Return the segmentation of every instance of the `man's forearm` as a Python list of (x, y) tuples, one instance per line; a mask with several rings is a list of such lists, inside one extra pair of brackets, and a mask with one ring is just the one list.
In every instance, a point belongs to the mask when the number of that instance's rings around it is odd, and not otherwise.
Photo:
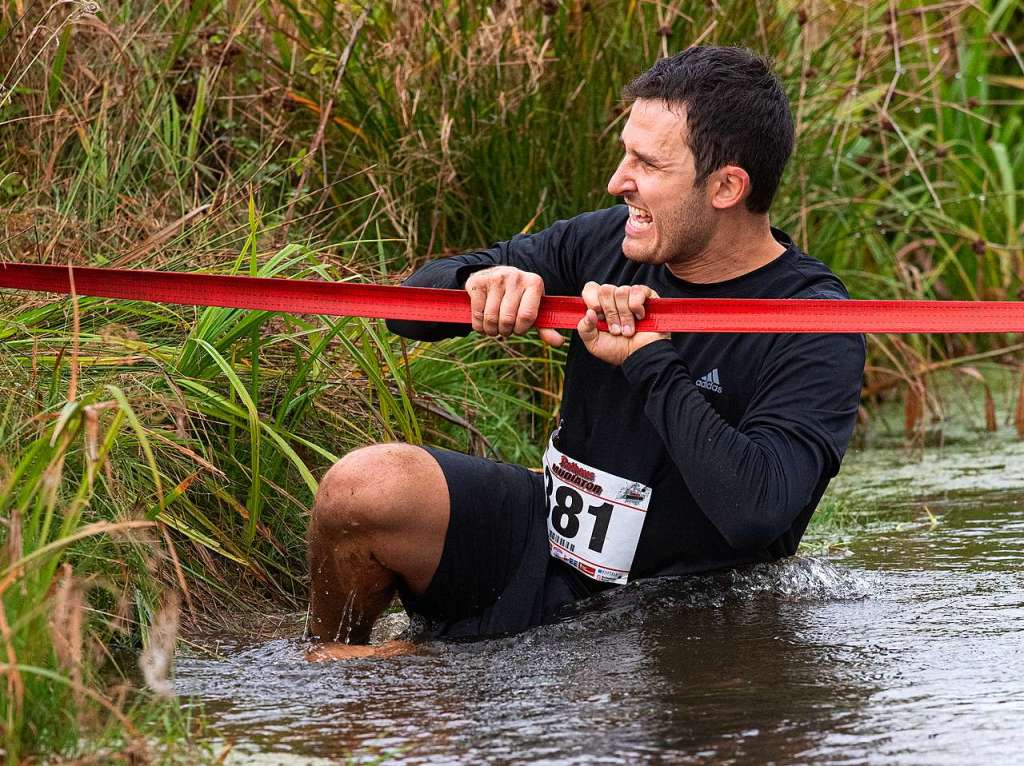
[[(490, 265), (479, 253), (438, 259), (428, 262), (404, 281), (402, 286), (450, 289), (462, 289), (466, 277), (475, 270), (486, 268)], [(391, 332), (413, 340), (434, 341), (466, 335), (472, 330), (470, 324), (413, 321), (403, 320), (387, 320), (386, 325)]]

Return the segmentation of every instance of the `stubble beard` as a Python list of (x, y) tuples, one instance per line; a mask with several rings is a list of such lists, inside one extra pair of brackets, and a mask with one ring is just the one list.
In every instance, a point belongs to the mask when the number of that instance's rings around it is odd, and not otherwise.
[(694, 260), (706, 251), (713, 235), (713, 222), (702, 205), (701, 197), (695, 188), (678, 210), (666, 215), (656, 224), (658, 237), (657, 249), (628, 253), (626, 245), (627, 237), (623, 244), (623, 253), (631, 260), (642, 263), (676, 266), (682, 266)]

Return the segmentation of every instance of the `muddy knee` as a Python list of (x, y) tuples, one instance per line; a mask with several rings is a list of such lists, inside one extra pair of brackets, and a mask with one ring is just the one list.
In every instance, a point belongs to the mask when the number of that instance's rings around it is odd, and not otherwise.
[(310, 527), (311, 564), (339, 546), (354, 547), (371, 555), (374, 561), (402, 577), (415, 592), (422, 592), (430, 582), (440, 560), (450, 516), (447, 484), (440, 466), (430, 453), (419, 447), (397, 443), (371, 446), (351, 452), (328, 471), (319, 487)]
[(400, 528), (411, 518), (419, 515), (424, 498), (423, 488), (436, 481), (436, 464), (427, 452), (418, 447), (401, 443), (372, 445), (352, 451), (332, 466), (320, 482), (313, 510), (312, 526), (315, 532), (346, 535)]

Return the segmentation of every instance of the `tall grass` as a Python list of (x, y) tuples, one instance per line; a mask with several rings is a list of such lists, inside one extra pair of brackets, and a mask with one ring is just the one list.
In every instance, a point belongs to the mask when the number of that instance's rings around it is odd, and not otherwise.
[[(110, 384), (83, 394), (76, 390), (77, 378), (72, 373), (70, 397), (60, 406), (37, 408), (37, 402), (14, 387), (4, 386), (0, 502), (4, 546), (0, 553), (0, 684), (0, 745), (8, 763), (16, 763), (39, 749), (74, 752), (80, 737), (87, 736), (113, 753), (144, 758), (153, 749), (130, 719), (143, 717), (140, 708), (100, 682), (100, 674), (112, 661), (111, 649), (133, 635), (144, 640), (144, 659), (167, 655), (173, 648), (174, 634), (160, 627), (177, 616), (172, 602), (160, 608), (160, 593), (185, 581), (173, 549), (165, 548), (156, 521), (176, 497), (174, 491), (162, 494), (154, 452), (135, 412), (120, 389)], [(154, 700), (145, 710), (167, 707), (166, 720), (184, 720), (169, 704)], [(166, 667), (158, 663), (150, 677), (155, 688), (166, 675)], [(151, 495), (157, 500), (147, 508), (137, 500)], [(173, 747), (163, 753), (169, 758), (182, 747)]]
[[(613, 201), (603, 189), (617, 158), (621, 86), (658, 57), (696, 42), (746, 45), (773, 58), (793, 100), (799, 141), (772, 218), (844, 277), (857, 297), (1015, 299), (1024, 279), (1021, 238), (1024, 62), (1016, 35), (1024, 15), (1013, 2), (762, 2), (658, 3), (647, 0), (349, 3), (266, 0), (257, 3), (113, 1), (96, 8), (75, 1), (48, 5), (0, 0), (0, 259), (392, 282), (429, 257), (480, 246)], [(503, 344), (472, 337), (430, 345), (403, 343), (372, 321), (82, 299), (70, 301), (10, 293), (0, 296), (0, 576), (3, 739), (9, 764), (32, 754), (80, 749), (79, 732), (98, 743), (106, 726), (152, 734), (153, 707), (124, 708), (99, 670), (103, 646), (148, 646), (154, 619), (166, 637), (171, 603), (179, 593), (185, 623), (270, 600), (280, 608), (303, 608), (305, 517), (319, 473), (347, 449), (378, 440), (423, 441), (533, 463), (560, 400), (560, 356), (528, 338)], [(929, 371), (981, 358), (1014, 359), (1016, 339), (1007, 337), (873, 338), (868, 385), (873, 396), (906, 389), (909, 431), (923, 427)]]

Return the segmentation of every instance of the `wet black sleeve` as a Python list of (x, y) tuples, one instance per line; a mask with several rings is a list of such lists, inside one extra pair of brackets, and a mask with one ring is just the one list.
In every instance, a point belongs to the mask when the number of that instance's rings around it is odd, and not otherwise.
[(852, 433), (858, 408), (865, 353), (864, 339), (858, 335), (780, 335), (776, 350), (760, 372), (755, 396), (736, 428), (724, 421), (697, 389), (686, 364), (670, 341), (664, 339), (643, 347), (626, 359), (622, 368), (628, 380), (645, 398), (645, 413), (655, 427), (698, 505), (734, 550), (746, 551), (763, 550), (790, 528), (800, 512), (809, 505), (820, 482), (835, 475)]
[[(518, 235), (507, 241), (500, 242), (484, 250), (436, 260), (427, 263), (402, 283), (407, 286), (457, 289), (462, 289), (471, 273), (496, 265), (504, 265), (539, 274), (544, 282), (546, 294), (574, 295), (580, 292), (582, 287), (577, 289), (576, 262), (581, 228), (586, 226), (586, 215), (557, 222), (550, 227), (534, 234)], [(430, 341), (467, 334), (472, 330), (470, 324), (416, 322), (412, 321), (388, 320), (387, 325), (392, 332), (411, 339)]]

